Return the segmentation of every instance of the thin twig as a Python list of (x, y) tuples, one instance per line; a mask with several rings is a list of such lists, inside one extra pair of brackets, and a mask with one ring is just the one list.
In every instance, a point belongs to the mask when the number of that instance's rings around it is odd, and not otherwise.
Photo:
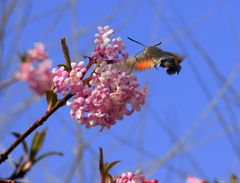
[(16, 8), (17, 0), (12, 0), (14, 1), (10, 1), (7, 5), (7, 2), (5, 6), (2, 10), (0, 17), (1, 21), (0, 19), (0, 79), (2, 79), (3, 75), (4, 68), (3, 67), (3, 58), (4, 42), (4, 38), (6, 34), (6, 30), (5, 30), (9, 21), (9, 20), (15, 9)]
[[(193, 71), (193, 73), (202, 88), (204, 93), (208, 99), (209, 100), (211, 100), (212, 96), (211, 95), (207, 85), (205, 84), (200, 75), (198, 71), (196, 65), (195, 67), (194, 62), (191, 62), (190, 55), (188, 55), (188, 58), (190, 66)], [(161, 17), (165, 24), (171, 32), (179, 46), (185, 55), (187, 55), (187, 52), (185, 47), (182, 43), (179, 37), (175, 32), (174, 30), (168, 22), (165, 16), (161, 12), (159, 9), (156, 9), (157, 13), (158, 13), (159, 17)], [(225, 130), (226, 130), (227, 123), (226, 119), (218, 106), (215, 106), (214, 108), (214, 112), (218, 120), (221, 127)], [(233, 134), (227, 134), (227, 137), (229, 141), (232, 146), (234, 151), (235, 151), (237, 156), (239, 157), (240, 153), (239, 148), (237, 144), (234, 140)], [(180, 20), (175, 23), (182, 22), (183, 22), (184, 18), (182, 16), (176, 8), (173, 3), (171, 4), (174, 9), (174, 11), (176, 15), (179, 19)], [(184, 32), (182, 32), (188, 36), (189, 36), (190, 31), (191, 32), (189, 27), (187, 23), (185, 21), (184, 23)], [(227, 107), (227, 108), (230, 113), (231, 111), (228, 106), (229, 100), (226, 94), (223, 97), (224, 102)], [(191, 34), (191, 38), (194, 39), (195, 43), (199, 44), (193, 36)], [(231, 93), (231, 88), (235, 90), (233, 86), (231, 86), (229, 90)], [(207, 52), (203, 52), (208, 56), (206, 57), (210, 58), (207, 54)], [(154, 3), (156, 2), (152, 1), (150, 2)], [(154, 7), (159, 7), (155, 5)], [(212, 60), (209, 62), (213, 62)], [(200, 54), (202, 54), (201, 51)], [(210, 60), (205, 60), (208, 61)]]
[(151, 163), (151, 168), (149, 165), (148, 168), (149, 172), (153, 172), (157, 167), (159, 167), (165, 163), (170, 159), (177, 155), (178, 152), (183, 149), (184, 145), (185, 145), (187, 140), (191, 137), (194, 132), (202, 123), (209, 114), (216, 106), (219, 101), (225, 94), (230, 88), (232, 83), (236, 78), (239, 74), (240, 70), (240, 64), (237, 64), (232, 71), (227, 79), (219, 90), (216, 94), (204, 109), (200, 115), (195, 121), (190, 129), (189, 129), (183, 134), (163, 157), (158, 160), (155, 160), (153, 164), (154, 164), (154, 167)]
[[(217, 105), (214, 109), (218, 122), (219, 120), (219, 125), (226, 131), (227, 137), (237, 156), (240, 157), (240, 151), (238, 144), (235, 142), (233, 133), (227, 133), (228, 123), (226, 120), (226, 119), (225, 115), (223, 115), (219, 107)], [(178, 10), (174, 3), (171, 3), (173, 10), (173, 12), (175, 12), (177, 18), (178, 16), (179, 20), (178, 22), (182, 22), (182, 23), (186, 29), (184, 30), (186, 31), (185, 33), (189, 38), (194, 39), (195, 42), (199, 45), (199, 44), (196, 40), (192, 35), (189, 34), (191, 33), (190, 29), (187, 24), (182, 15)], [(204, 83), (205, 82), (201, 82), (202, 79), (198, 77), (197, 80), (198, 78), (199, 83), (204, 89), (203, 91), (206, 96), (208, 99), (209, 100), (212, 98), (210, 92), (208, 88)], [(230, 114), (232, 114), (232, 111), (230, 107), (229, 106), (229, 99), (227, 95), (224, 95), (223, 98), (224, 101), (227, 109), (230, 115), (230, 117), (234, 117)], [(191, 66), (193, 66), (193, 62), (191, 62)], [(233, 122), (236, 120), (232, 119)], [(209, 61), (212, 63), (213, 63), (213, 61)], [(194, 73), (196, 76), (197, 74), (196, 72), (196, 74)], [(205, 54), (207, 54), (206, 51)], [(231, 86), (232, 88), (234, 87), (232, 86)], [(208, 57), (210, 58), (209, 55)], [(200, 51), (199, 49), (198, 51)], [(206, 61), (208, 61), (207, 59)]]
[[(81, 134), (80, 127), (77, 133), (77, 142), (76, 153), (76, 157), (74, 158), (74, 162), (72, 164), (70, 169), (68, 170), (70, 170), (64, 182), (64, 183), (68, 183), (72, 182), (72, 178), (74, 177), (74, 174), (76, 174), (76, 171), (80, 165), (82, 161), (84, 149), (87, 147), (83, 142)], [(82, 172), (77, 175), (81, 175), (84, 173)]]
[(9, 86), (13, 84), (18, 81), (16, 77), (13, 76), (13, 77), (7, 80), (0, 83), (0, 90)]
[[(8, 42), (9, 45), (11, 45), (11, 52), (7, 52), (6, 56), (5, 57), (4, 62), (2, 66), (2, 71), (3, 76), (7, 76), (9, 75), (11, 70), (10, 67), (11, 66), (15, 66), (16, 56), (16, 54), (11, 54), (13, 53), (17, 53), (19, 50), (21, 46), (20, 47), (21, 40), (23, 37), (24, 29), (18, 30), (19, 29), (15, 29), (16, 32), (11, 36), (13, 36), (11, 40), (11, 41)], [(24, 26), (25, 27), (27, 26), (29, 18), (30, 18), (32, 10), (32, 6), (33, 6), (31, 1), (28, 2), (30, 3), (21, 3), (24, 4), (24, 9), (23, 13), (19, 14), (19, 17), (17, 18), (18, 22), (21, 22)], [(20, 2), (19, 5), (16, 6), (16, 11), (21, 8)], [(5, 37), (8, 36), (8, 32), (6, 30), (6, 34), (7, 33)], [(7, 41), (6, 41), (2, 43), (5, 44), (6, 44)]]

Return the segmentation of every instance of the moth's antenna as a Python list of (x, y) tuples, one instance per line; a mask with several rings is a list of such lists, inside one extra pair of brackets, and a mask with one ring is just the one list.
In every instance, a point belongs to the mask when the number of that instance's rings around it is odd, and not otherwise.
[(145, 45), (129, 37), (127, 37), (128, 39), (143, 46), (146, 47)]
[(158, 43), (154, 45), (155, 47), (161, 45), (163, 43), (161, 42)]

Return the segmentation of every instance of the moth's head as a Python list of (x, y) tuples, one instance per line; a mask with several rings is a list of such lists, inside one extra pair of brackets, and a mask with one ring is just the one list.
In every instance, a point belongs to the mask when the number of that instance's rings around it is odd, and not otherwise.
[(164, 68), (167, 68), (166, 72), (170, 75), (175, 74), (176, 72), (178, 75), (181, 69), (181, 65), (180, 64), (181, 62), (178, 58), (176, 61), (176, 58), (170, 55), (166, 54), (166, 55), (159, 58), (157, 63), (158, 63), (157, 65)]
[(170, 75), (175, 74), (175, 73), (179, 74), (181, 70), (181, 65), (172, 65), (172, 66), (168, 68), (166, 72)]

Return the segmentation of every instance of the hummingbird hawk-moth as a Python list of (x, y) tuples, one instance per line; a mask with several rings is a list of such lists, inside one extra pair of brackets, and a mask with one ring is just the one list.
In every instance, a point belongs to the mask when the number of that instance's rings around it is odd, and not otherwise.
[(176, 73), (179, 74), (181, 67), (180, 63), (183, 61), (184, 57), (181, 56), (167, 51), (165, 51), (157, 47), (161, 44), (161, 42), (152, 46), (146, 46), (143, 44), (133, 39), (128, 37), (128, 39), (141, 45), (145, 47), (142, 53), (137, 54), (134, 56), (127, 59), (123, 62), (120, 64), (123, 66), (130, 68), (132, 72), (132, 70), (139, 70), (137, 71), (149, 69), (153, 67), (157, 68), (157, 66), (162, 67), (167, 69), (166, 72), (171, 75)]

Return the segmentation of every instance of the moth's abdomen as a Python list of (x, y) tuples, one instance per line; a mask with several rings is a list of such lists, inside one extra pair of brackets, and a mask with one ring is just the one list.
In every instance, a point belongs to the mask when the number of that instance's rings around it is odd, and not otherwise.
[(133, 69), (136, 70), (144, 70), (149, 69), (153, 67), (155, 66), (153, 65), (155, 65), (151, 59), (145, 59), (147, 60), (143, 60), (139, 61), (135, 64)]

